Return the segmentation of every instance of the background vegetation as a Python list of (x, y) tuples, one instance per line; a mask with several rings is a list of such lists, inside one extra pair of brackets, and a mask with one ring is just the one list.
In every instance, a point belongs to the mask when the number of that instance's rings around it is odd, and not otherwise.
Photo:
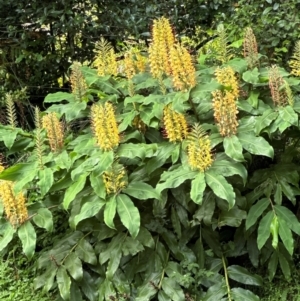
[[(113, 1), (90, 1), (52, 2), (2, 1), (0, 5), (1, 16), (1, 104), (0, 147), (3, 153), (0, 178), (1, 211), (0, 244), (2, 258), (0, 287), (3, 301), (22, 297), (28, 300), (202, 300), (298, 300), (299, 285), (294, 275), (298, 268), (300, 226), (299, 221), (299, 101), (300, 52), (297, 9), (298, 1), (203, 1), (120, 1), (117, 9)], [(163, 15), (171, 21), (172, 29), (165, 23), (160, 31), (153, 26), (153, 21)], [(156, 48), (166, 56), (160, 57)], [(187, 48), (179, 46), (180, 40)]]

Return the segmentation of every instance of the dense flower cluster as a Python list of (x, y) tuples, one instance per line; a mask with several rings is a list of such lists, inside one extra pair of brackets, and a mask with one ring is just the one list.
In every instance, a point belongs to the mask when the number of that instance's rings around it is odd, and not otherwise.
[(187, 148), (188, 156), (188, 162), (190, 166), (193, 170), (198, 170), (203, 172), (209, 168), (213, 164), (213, 159), (211, 149), (211, 143), (209, 138), (197, 123), (193, 128), (191, 132), (188, 137), (188, 144)]
[(269, 85), (271, 93), (272, 99), (275, 105), (279, 106), (283, 106), (289, 103), (288, 98), (287, 92), (285, 88), (286, 84), (283, 78), (280, 74), (278, 67), (274, 64), (269, 70)]
[(291, 74), (296, 76), (300, 76), (300, 41), (297, 41), (295, 47), (293, 56), (292, 60), (289, 61), (289, 64), (291, 68)]
[(120, 192), (127, 185), (126, 176), (126, 172), (123, 166), (113, 166), (110, 170), (103, 173), (103, 175), (102, 175), (106, 191), (107, 194), (116, 194)]
[(50, 147), (53, 152), (57, 152), (63, 148), (64, 140), (64, 126), (62, 122), (60, 122), (55, 112), (51, 112), (42, 117), (42, 126), (45, 130), (46, 128), (47, 136), (49, 141)]
[(248, 63), (248, 65), (251, 69), (257, 66), (259, 61), (258, 52), (258, 48), (256, 38), (253, 32), (252, 28), (248, 27), (247, 29), (246, 27), (243, 45), (244, 49), (244, 56), (246, 59)]
[(104, 104), (94, 104), (91, 108), (91, 121), (93, 132), (97, 142), (98, 146), (104, 151), (109, 151), (119, 145), (120, 139), (118, 130), (118, 126), (116, 121), (114, 109), (112, 104), (108, 102)]
[(238, 123), (237, 118), (238, 111), (236, 101), (239, 94), (239, 90), (238, 81), (234, 73), (234, 70), (230, 67), (225, 67), (223, 68), (218, 68), (215, 72), (216, 77), (218, 82), (225, 87), (225, 91), (217, 90), (213, 92), (212, 91), (213, 101), (214, 117), (218, 125), (220, 134), (223, 136), (227, 136), (236, 135)]
[(187, 136), (188, 132), (188, 126), (184, 115), (180, 113), (175, 112), (171, 107), (171, 105), (167, 105), (164, 109), (164, 113), (163, 118), (166, 135), (170, 142), (174, 142), (181, 141)]
[(87, 85), (85, 79), (81, 70), (81, 66), (80, 63), (77, 62), (73, 64), (72, 68), (72, 72), (70, 77), (70, 81), (73, 95), (75, 96), (76, 100), (82, 100), (82, 99), (85, 94), (87, 89)]

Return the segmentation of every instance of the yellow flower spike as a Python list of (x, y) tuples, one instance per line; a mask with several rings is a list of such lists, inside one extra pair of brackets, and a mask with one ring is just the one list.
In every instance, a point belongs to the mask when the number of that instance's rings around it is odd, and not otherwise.
[(91, 108), (91, 122), (94, 135), (96, 139), (97, 143), (101, 150), (108, 151), (112, 150), (119, 145), (120, 140), (117, 122), (116, 121), (113, 105), (107, 101), (104, 105), (98, 104), (94, 104)]
[(195, 69), (193, 64), (191, 55), (189, 53), (186, 48), (178, 44), (176, 44), (171, 48), (170, 53), (170, 63), (172, 70), (172, 74), (173, 86), (178, 90), (186, 90), (195, 86), (196, 84), (196, 78)]
[(181, 141), (187, 136), (188, 132), (188, 126), (185, 118), (183, 114), (175, 112), (171, 107), (170, 103), (169, 105), (168, 104), (164, 109), (164, 116), (163, 118), (166, 135), (170, 142), (174, 142)]
[(5, 214), (7, 218), (12, 225), (13, 227), (18, 226), (25, 222), (28, 218), (28, 213), (26, 205), (26, 200), (22, 192), (21, 192), (16, 196), (14, 195), (13, 190), (14, 183), (10, 181), (0, 181), (0, 198), (3, 204)]
[(298, 77), (300, 76), (300, 41), (297, 41), (295, 46), (294, 53), (292, 57), (292, 60), (289, 61), (289, 64), (292, 70), (290, 71), (291, 75), (294, 75)]
[(227, 136), (236, 135), (238, 123), (237, 118), (238, 110), (237, 108), (235, 96), (232, 92), (228, 91), (223, 92), (219, 90), (215, 90), (217, 91), (212, 92), (213, 98), (213, 103), (214, 117), (218, 125), (220, 134), (224, 137), (225, 136), (229, 137)]
[(64, 138), (64, 127), (62, 122), (60, 122), (55, 112), (51, 112), (42, 117), (42, 127), (46, 130), (49, 141), (50, 147), (53, 152), (57, 152), (63, 148)]
[(107, 194), (116, 194), (120, 192), (123, 188), (127, 186), (126, 173), (125, 168), (119, 165), (115, 165), (110, 168), (110, 170), (104, 172), (102, 176)]
[(76, 100), (77, 100), (81, 101), (86, 92), (87, 88), (87, 85), (82, 72), (81, 69), (81, 65), (79, 62), (75, 62), (72, 67), (72, 72), (70, 78), (71, 86), (72, 90), (72, 94), (75, 96)]
[(248, 66), (252, 69), (257, 66), (258, 66), (259, 61), (258, 52), (258, 48), (256, 38), (251, 27), (247, 27), (249, 28), (246, 28), (245, 33), (243, 45), (244, 51), (244, 56), (246, 59), (248, 63)]
[(208, 137), (204, 131), (199, 124), (196, 124), (187, 138), (188, 140), (187, 150), (188, 158), (188, 162), (190, 166), (193, 170), (198, 170), (203, 172), (209, 168), (213, 164), (213, 159), (211, 149), (211, 143)]
[(136, 53), (136, 59), (135, 63), (136, 69), (140, 72), (144, 72), (146, 71), (147, 61), (146, 57), (142, 56), (140, 53)]
[(282, 87), (286, 87), (285, 82), (282, 76), (280, 75), (278, 67), (274, 64), (269, 70), (269, 85), (271, 93), (272, 99), (275, 105), (280, 106), (284, 106), (288, 104), (288, 97), (286, 89), (282, 89)]
[(215, 72), (215, 75), (217, 80), (221, 85), (225, 86), (227, 90), (231, 91), (235, 98), (238, 98), (239, 94), (239, 89), (238, 80), (232, 67), (228, 66), (229, 67), (224, 67), (222, 68), (218, 67)]

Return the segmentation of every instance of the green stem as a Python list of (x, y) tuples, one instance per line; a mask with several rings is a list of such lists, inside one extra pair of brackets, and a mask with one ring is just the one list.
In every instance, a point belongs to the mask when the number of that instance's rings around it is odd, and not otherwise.
[(228, 297), (228, 301), (232, 301), (231, 296), (231, 292), (229, 282), (227, 271), (227, 269), (224, 255), (222, 253), (222, 260), (225, 277), (225, 280), (226, 284)]

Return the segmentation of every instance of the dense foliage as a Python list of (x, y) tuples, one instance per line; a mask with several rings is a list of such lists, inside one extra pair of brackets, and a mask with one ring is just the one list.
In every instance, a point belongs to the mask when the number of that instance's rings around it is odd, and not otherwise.
[[(0, 174), (1, 217), (0, 236), (0, 249), (3, 255), (7, 254), (16, 237), (20, 239), (24, 253), (30, 260), (35, 255), (37, 239), (43, 234), (44, 246), (39, 242), (38, 275), (35, 280), (35, 288), (47, 291), (58, 289), (63, 300), (175, 300), (260, 300), (252, 286), (263, 286), (262, 278), (248, 271), (264, 267), (271, 281), (277, 272), (289, 279), (294, 269), (293, 257), (296, 240), (294, 236), (300, 233), (300, 224), (297, 218), (299, 187), (298, 149), (300, 101), (298, 94), (300, 80), (276, 65), (268, 66), (257, 50), (256, 38), (250, 28), (246, 29), (243, 47), (244, 58), (233, 54), (239, 52), (229, 44), (224, 28), (219, 28), (217, 37), (197, 59), (197, 63), (175, 37), (167, 19), (161, 18), (153, 24), (153, 37), (146, 54), (133, 47), (125, 52), (123, 59), (117, 60), (113, 47), (103, 39), (97, 44), (97, 58), (92, 68), (75, 62), (72, 66), (71, 83), (72, 93), (60, 92), (47, 94), (44, 103), (47, 108), (42, 114), (37, 107), (35, 113), (35, 130), (22, 127), (17, 123), (14, 100), (7, 98), (7, 125), (0, 125), (0, 140), (5, 151)], [(295, 75), (299, 73), (300, 52), (298, 47), (291, 63)], [(46, 240), (57, 227), (63, 227), (54, 239)], [(52, 219), (54, 214), (65, 219)], [(16, 163), (9, 166), (12, 157)]]

